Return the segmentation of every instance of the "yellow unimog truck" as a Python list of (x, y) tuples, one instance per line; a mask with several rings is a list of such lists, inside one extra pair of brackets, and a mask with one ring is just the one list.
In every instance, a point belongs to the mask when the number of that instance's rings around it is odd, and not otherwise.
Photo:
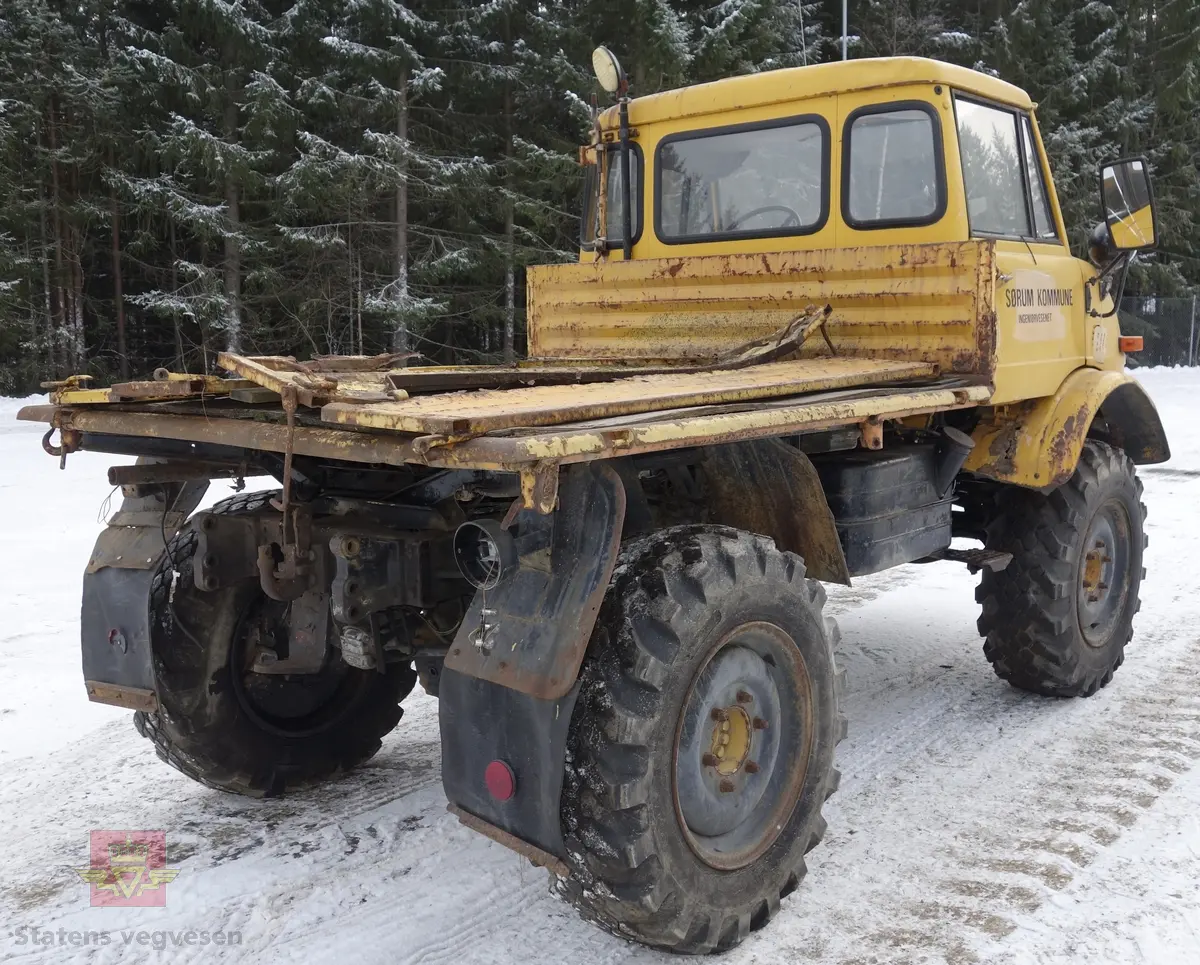
[[(614, 933), (682, 953), (728, 949), (768, 922), (805, 873), (804, 855), (823, 837), (822, 803), (837, 789), (834, 748), (846, 733), (835, 625), (822, 614), (823, 586), (913, 561), (954, 560), (981, 571), (979, 630), (995, 673), (1017, 687), (1049, 696), (1088, 696), (1109, 682), (1131, 637), (1143, 577), (1144, 511), (1135, 465), (1166, 461), (1169, 447), (1152, 402), (1123, 366), (1138, 341), (1120, 334), (1114, 305), (1131, 258), (1156, 242), (1155, 210), (1145, 161), (1118, 159), (1097, 172), (1103, 222), (1091, 236), (1090, 263), (1073, 257), (1029, 96), (995, 77), (924, 59), (880, 59), (780, 70), (630, 100), (617, 61), (601, 48), (594, 64), (615, 99), (580, 152), (589, 187), (579, 262), (529, 270), (529, 359), (512, 366), (404, 367), (397, 358), (220, 357), (230, 379), (170, 373), (101, 390), (71, 379), (20, 417), (50, 423), (44, 446), (61, 459), (80, 449), (141, 457), (109, 473), (125, 496), (86, 564), (82, 614), (83, 671), (90, 698), (129, 708), (162, 759), (204, 784), (247, 795), (272, 795), (340, 773), (375, 754), (418, 678), (440, 701), (443, 782), (450, 809), (466, 824), (551, 870), (561, 895)], [(195, 513), (209, 480), (264, 474), (280, 480), (279, 493), (239, 495)]]

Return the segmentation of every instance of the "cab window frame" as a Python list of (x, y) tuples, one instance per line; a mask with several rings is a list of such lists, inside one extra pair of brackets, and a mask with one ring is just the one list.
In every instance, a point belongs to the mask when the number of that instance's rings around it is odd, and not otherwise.
[[(631, 192), (635, 229), (630, 243), (635, 244), (641, 239), (644, 228), (645, 168), (643, 151), (640, 144), (631, 140), (629, 145), (631, 157), (631, 173), (636, 183), (636, 191)], [(590, 212), (596, 202), (597, 182), (601, 176), (601, 164), (587, 165), (583, 191), (583, 203), (579, 227), (580, 248), (584, 251), (596, 251), (596, 227), (591, 238), (585, 237), (588, 227)], [(620, 142), (605, 142), (603, 146), (608, 156), (607, 166), (611, 173), (614, 165), (620, 165)], [(605, 237), (610, 250), (619, 249), (622, 240), (618, 229), (617, 237)], [(604, 184), (606, 195), (608, 186)]]
[[(842, 131), (841, 185), (841, 211), (843, 223), (853, 230), (867, 231), (911, 227), (915, 228), (935, 225), (943, 219), (948, 208), (948, 192), (944, 142), (941, 114), (935, 105), (927, 101), (911, 99), (876, 103), (857, 107), (844, 119)], [(855, 219), (850, 210), (850, 184), (853, 143), (852, 138), (852, 125), (863, 117), (918, 109), (930, 118), (937, 197), (935, 206), (931, 214), (913, 217), (870, 219)]]
[[(1044, 160), (1037, 140), (1031, 136), (1034, 131), (1032, 111), (954, 89), (952, 93), (953, 114), (960, 158), (960, 174), (963, 179), (963, 202), (968, 225), (969, 237), (1017, 241), (1028, 244), (1044, 244), (1065, 247), (1066, 243), (1062, 238), (1049, 191)], [(965, 174), (965, 167), (962, 163), (962, 142), (960, 133), (958, 105), (962, 101), (1012, 115), (1017, 145), (1017, 161), (1024, 197), (1024, 206), (1028, 235), (982, 231), (973, 226), (967, 199), (969, 195)], [(1026, 158), (1026, 149), (1030, 152), (1037, 172), (1053, 235), (1042, 236), (1038, 234), (1033, 195)], [(1031, 138), (1026, 138), (1026, 123)]]
[[(654, 196), (653, 215), (655, 236), (660, 243), (673, 246), (718, 242), (799, 237), (815, 234), (825, 228), (829, 221), (831, 189), (831, 130), (827, 119), (820, 114), (810, 113), (760, 121), (686, 130), (666, 135), (657, 142), (654, 154)], [(697, 140), (717, 136), (799, 126), (812, 125), (818, 128), (821, 141), (820, 160), (821, 176), (819, 217), (811, 225), (727, 231), (699, 234), (667, 236), (663, 228), (662, 153), (664, 148), (675, 142)]]

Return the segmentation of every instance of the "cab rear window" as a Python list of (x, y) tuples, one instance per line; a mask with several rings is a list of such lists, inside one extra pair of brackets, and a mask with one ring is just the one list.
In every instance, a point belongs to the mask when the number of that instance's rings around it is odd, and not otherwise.
[(677, 243), (800, 235), (814, 232), (825, 224), (828, 214), (829, 128), (819, 116), (808, 115), (766, 123), (689, 132), (663, 138), (656, 151), (656, 231), (661, 242)]

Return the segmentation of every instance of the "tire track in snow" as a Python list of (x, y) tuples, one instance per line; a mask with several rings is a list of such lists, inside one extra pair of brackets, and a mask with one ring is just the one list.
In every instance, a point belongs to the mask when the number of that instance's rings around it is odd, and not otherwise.
[[(1163, 606), (1142, 613), (1127, 663), (1109, 688), (1087, 701), (1056, 701), (1020, 694), (994, 681), (955, 701), (953, 681), (926, 679), (910, 694), (891, 692), (868, 672), (864, 691), (856, 692), (853, 666), (851, 678), (851, 709), (852, 735), (839, 759), (846, 779), (829, 807), (831, 828), (850, 823), (851, 842), (835, 834), (827, 857), (815, 851), (806, 888), (820, 889), (836, 874), (863, 877), (859, 857), (870, 867), (871, 888), (846, 889), (834, 883), (831, 895), (801, 898), (819, 918), (834, 896), (846, 895), (857, 914), (833, 913), (834, 937), (809, 935), (799, 949), (820, 960), (850, 963), (940, 961), (954, 964), (977, 961), (1048, 899), (1087, 871), (1100, 852), (1115, 843), (1200, 757), (1200, 640), (1178, 633), (1198, 616), (1179, 574), (1162, 572), (1162, 586), (1148, 585), (1146, 597)], [(858, 824), (895, 825), (908, 834), (902, 843), (871, 833), (860, 846)], [(904, 632), (892, 613), (869, 618), (875, 633), (884, 620), (893, 632)], [(931, 761), (947, 764), (940, 777), (919, 771)], [(930, 655), (921, 654), (910, 672), (920, 678)], [(915, 816), (900, 802), (915, 797), (924, 802)], [(854, 618), (845, 622), (847, 640), (855, 640)]]

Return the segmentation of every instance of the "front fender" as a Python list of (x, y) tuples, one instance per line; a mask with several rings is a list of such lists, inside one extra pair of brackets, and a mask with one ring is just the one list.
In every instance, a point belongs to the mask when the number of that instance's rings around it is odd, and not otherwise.
[(1075, 471), (1085, 441), (1089, 436), (1103, 439), (1124, 450), (1137, 465), (1166, 462), (1170, 456), (1166, 434), (1154, 404), (1139, 382), (1127, 373), (1084, 368), (1072, 373), (1062, 384), (1055, 395), (1016, 405), (998, 407), (978, 425), (973, 435), (976, 445), (964, 468), (979, 475), (1002, 482), (1048, 491), (1067, 481)]

